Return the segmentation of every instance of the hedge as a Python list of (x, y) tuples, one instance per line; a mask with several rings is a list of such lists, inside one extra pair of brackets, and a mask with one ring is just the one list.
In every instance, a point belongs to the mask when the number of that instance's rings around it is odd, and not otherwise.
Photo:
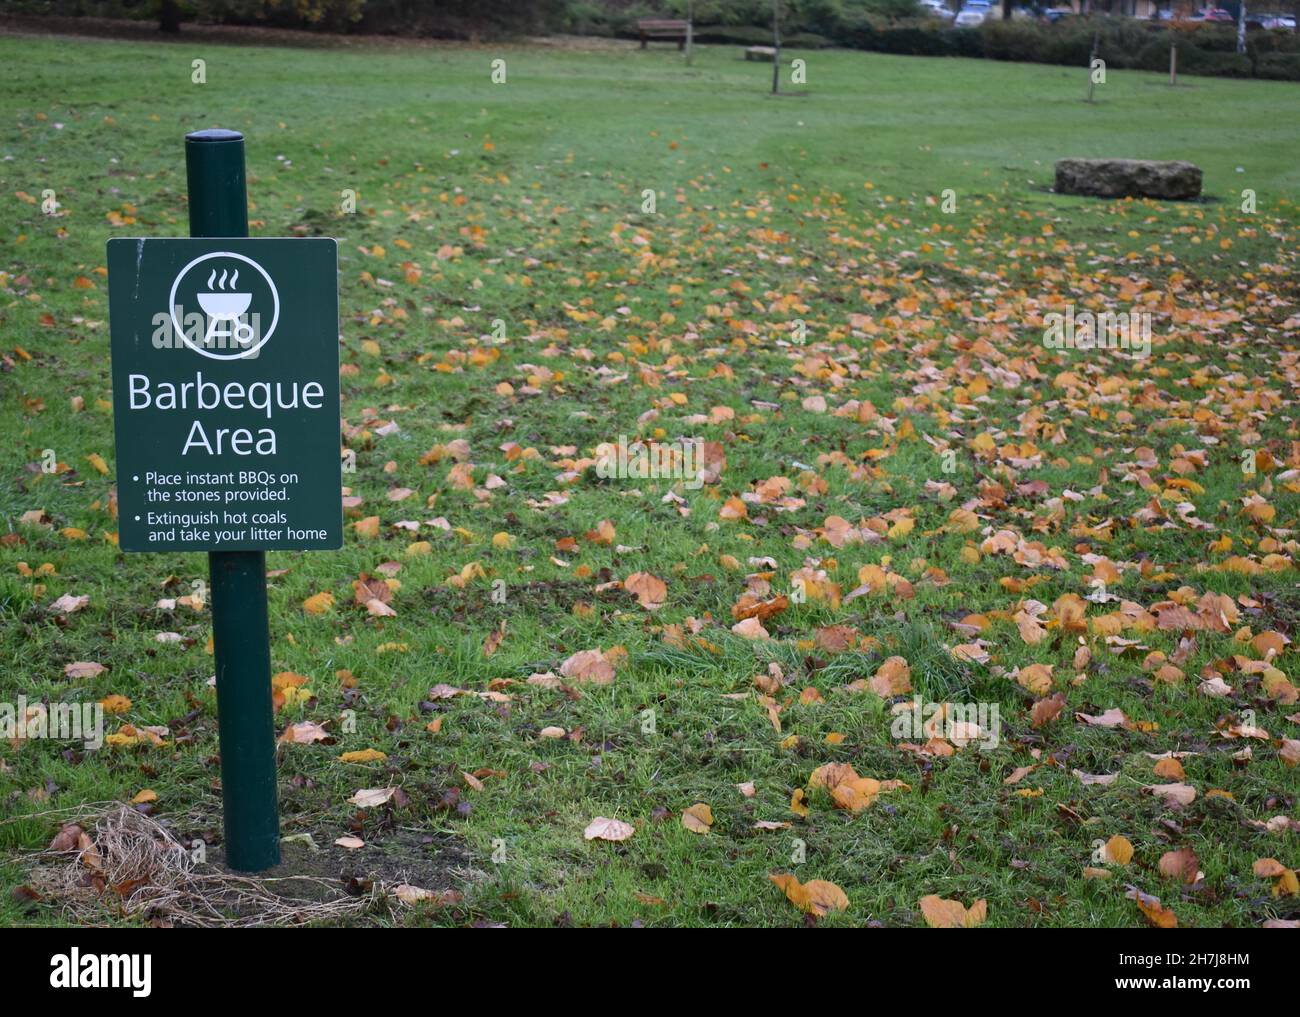
[[(1099, 54), (1110, 68), (1167, 71), (1171, 41), (1177, 40), (1179, 73), (1300, 81), (1300, 35), (1283, 30), (1248, 32), (1246, 54), (1236, 54), (1236, 26), (1197, 22), (1175, 30), (1167, 23), (1115, 17), (1069, 18), (1054, 24), (996, 18), (974, 28), (958, 28), (934, 19), (890, 16), (907, 9), (909, 0), (800, 0), (789, 5), (782, 45), (793, 50), (836, 46), (903, 55), (966, 57), (1087, 67), (1095, 32), (1100, 34)], [(304, 23), (297, 2), (267, 5), (261, 18), (239, 18), (234, 11), (256, 7), (254, 0), (177, 0), (189, 15), (234, 23), (247, 22), (340, 31), (452, 37), (493, 36), (551, 31), (636, 39), (636, 20), (648, 16), (680, 15), (684, 0), (366, 0), (359, 23), (327, 18), (318, 23)], [(703, 44), (770, 45), (769, 0), (696, 0), (696, 38)], [(156, 18), (157, 0), (7, 0), (10, 12)], [(316, 0), (329, 10), (338, 0)]]
[(990, 59), (1087, 67), (1095, 33), (1099, 34), (1098, 53), (1109, 68), (1167, 71), (1171, 41), (1178, 41), (1178, 72), (1193, 75), (1300, 80), (1300, 36), (1289, 32), (1258, 32), (1248, 35), (1246, 53), (1237, 54), (1235, 28), (1201, 25), (1190, 30), (1172, 29), (1163, 24), (1119, 18), (1113, 19), (1073, 19), (1053, 25), (1024, 21), (991, 20), (976, 28), (954, 28), (937, 22), (876, 26), (868, 22), (853, 26), (841, 42), (860, 49), (908, 55), (980, 57)]

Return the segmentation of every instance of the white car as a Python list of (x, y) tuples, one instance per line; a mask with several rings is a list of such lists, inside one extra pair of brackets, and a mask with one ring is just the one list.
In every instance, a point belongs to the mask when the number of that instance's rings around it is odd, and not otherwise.
[(988, 16), (989, 9), (985, 7), (976, 7), (968, 6), (959, 11), (954, 20), (954, 25), (958, 27), (975, 27), (983, 23)]
[(949, 21), (954, 20), (954, 13), (943, 0), (919, 0), (919, 6), (921, 13), (927, 16)]

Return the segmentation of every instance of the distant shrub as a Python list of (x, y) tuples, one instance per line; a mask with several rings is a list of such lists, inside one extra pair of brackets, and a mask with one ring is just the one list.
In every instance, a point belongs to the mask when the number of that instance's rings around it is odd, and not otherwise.
[(1256, 77), (1288, 81), (1300, 81), (1300, 53), (1288, 52), (1275, 52), (1261, 54), (1255, 64)]

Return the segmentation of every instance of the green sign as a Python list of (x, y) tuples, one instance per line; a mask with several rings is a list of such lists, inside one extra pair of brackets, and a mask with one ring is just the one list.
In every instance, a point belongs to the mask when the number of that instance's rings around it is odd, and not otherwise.
[(109, 296), (120, 547), (125, 551), (331, 550), (342, 545), (337, 269), (336, 241), (329, 239), (122, 239), (108, 241)]

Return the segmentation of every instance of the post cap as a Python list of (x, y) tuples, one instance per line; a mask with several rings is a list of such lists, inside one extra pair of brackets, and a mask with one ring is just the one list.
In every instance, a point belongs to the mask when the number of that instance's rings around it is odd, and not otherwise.
[(215, 128), (191, 132), (186, 135), (186, 141), (194, 143), (214, 143), (243, 141), (243, 136), (241, 132), (230, 130)]

